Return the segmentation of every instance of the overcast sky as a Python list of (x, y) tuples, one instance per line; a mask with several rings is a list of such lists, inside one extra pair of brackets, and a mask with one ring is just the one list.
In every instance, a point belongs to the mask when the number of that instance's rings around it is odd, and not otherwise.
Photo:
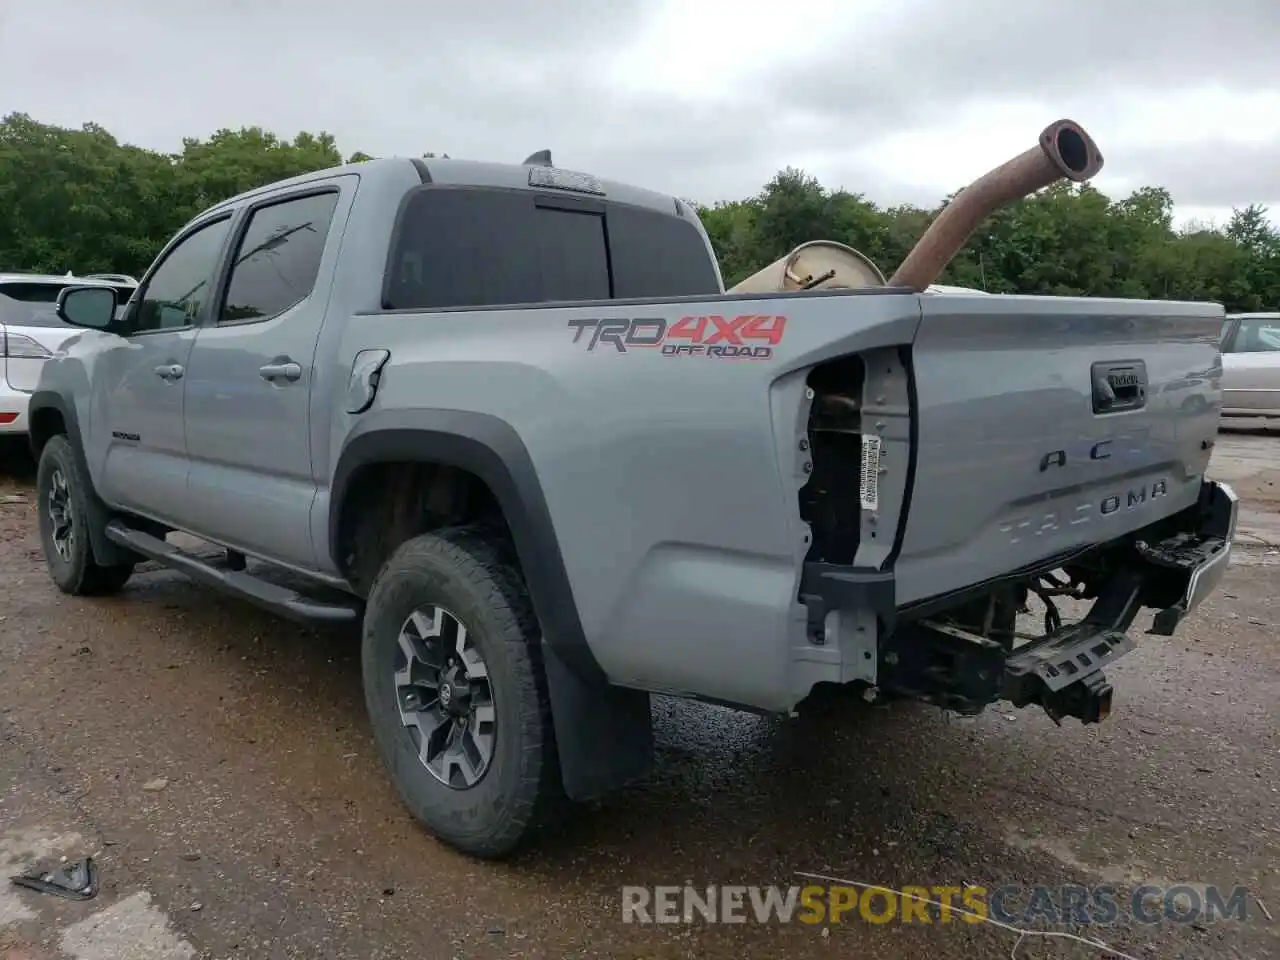
[(1091, 131), (1107, 161), (1097, 186), (1116, 196), (1147, 183), (1170, 188), (1180, 217), (1225, 219), (1233, 206), (1263, 201), (1280, 222), (1280, 0), (812, 0), (790, 5), (750, 0), (329, 0), (0, 0), (0, 115), (19, 110), (60, 126), (96, 121), (125, 141), (168, 151), (220, 127), (260, 125), (281, 135), (328, 130), (345, 152), (416, 155), (428, 150), (477, 159), (518, 161), (547, 146), (558, 164), (708, 202), (751, 195), (784, 165), (800, 166), (827, 185), (864, 193), (876, 202), (930, 204), (1033, 142), (1045, 123), (1067, 115)]

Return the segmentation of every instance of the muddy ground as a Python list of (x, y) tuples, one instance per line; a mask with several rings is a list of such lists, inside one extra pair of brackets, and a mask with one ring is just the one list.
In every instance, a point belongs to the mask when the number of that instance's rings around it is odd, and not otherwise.
[[(82, 904), (0, 886), (0, 960), (172, 960), (178, 958), (349, 958), (356, 960), (513, 957), (724, 958), (831, 957), (884, 958), (1008, 957), (1018, 936), (987, 924), (868, 923), (854, 912), (838, 924), (623, 924), (622, 885), (795, 884), (800, 870), (891, 886), (1113, 884), (1123, 895), (1142, 883), (1248, 888), (1246, 920), (1072, 927), (1039, 920), (1033, 926), (1094, 936), (1135, 958), (1280, 957), (1280, 885), (1280, 532), (1280, 428), (1222, 435), (1212, 471), (1234, 483), (1246, 506), (1240, 546), (1225, 586), (1173, 639), (1148, 637), (1110, 673), (1118, 691), (1113, 716), (1101, 726), (1055, 725), (1041, 713), (1001, 705), (968, 722), (920, 705), (851, 709), (836, 720), (768, 719), (663, 699), (654, 705), (661, 755), (651, 778), (588, 810), (529, 854), (502, 866), (473, 862), (442, 847), (412, 823), (380, 770), (364, 713), (354, 635), (297, 628), (161, 570), (140, 573), (118, 598), (82, 601), (57, 594), (45, 574), (35, 529), (30, 464), (11, 457), (0, 499), (0, 866), (11, 874), (38, 857), (97, 855), (102, 891)], [(1092, 958), (1106, 955), (1074, 941), (1027, 938), (1016, 949), (1019, 958)]]

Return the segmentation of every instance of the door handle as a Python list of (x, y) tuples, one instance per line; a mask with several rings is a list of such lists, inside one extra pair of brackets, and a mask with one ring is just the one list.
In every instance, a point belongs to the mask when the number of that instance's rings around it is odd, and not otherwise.
[(166, 364), (155, 367), (155, 373), (162, 378), (168, 380), (176, 380), (181, 378), (184, 374), (184, 367), (178, 364)]
[(301, 365), (293, 361), (282, 361), (268, 364), (260, 367), (259, 373), (265, 380), (272, 381), (279, 379), (290, 381), (296, 381), (301, 378), (302, 370)]

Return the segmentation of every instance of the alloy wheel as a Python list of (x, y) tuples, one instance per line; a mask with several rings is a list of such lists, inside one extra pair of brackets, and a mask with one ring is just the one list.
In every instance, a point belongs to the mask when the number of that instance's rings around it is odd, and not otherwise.
[(52, 543), (55, 551), (62, 561), (70, 563), (74, 544), (75, 530), (70, 491), (64, 472), (59, 468), (54, 468), (50, 478), (50, 487), (47, 498), (47, 509), (49, 517)]
[(394, 670), (394, 684), (401, 721), (415, 742), (420, 761), (437, 780), (453, 789), (466, 789), (478, 783), (488, 769), (496, 738), (496, 712), (487, 667), (466, 627), (456, 615), (442, 607), (428, 604), (413, 611), (400, 628), (398, 660)]

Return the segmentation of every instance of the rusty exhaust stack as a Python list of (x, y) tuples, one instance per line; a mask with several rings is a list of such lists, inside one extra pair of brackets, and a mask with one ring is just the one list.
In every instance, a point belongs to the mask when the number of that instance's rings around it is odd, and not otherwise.
[(1063, 178), (1082, 183), (1095, 176), (1103, 167), (1103, 158), (1095, 143), (1079, 124), (1064, 118), (1047, 126), (1041, 134), (1038, 145), (985, 174), (965, 188), (937, 217), (888, 281), (889, 286), (908, 287), (920, 293), (933, 284), (980, 223), (1002, 206), (1026, 196)]

